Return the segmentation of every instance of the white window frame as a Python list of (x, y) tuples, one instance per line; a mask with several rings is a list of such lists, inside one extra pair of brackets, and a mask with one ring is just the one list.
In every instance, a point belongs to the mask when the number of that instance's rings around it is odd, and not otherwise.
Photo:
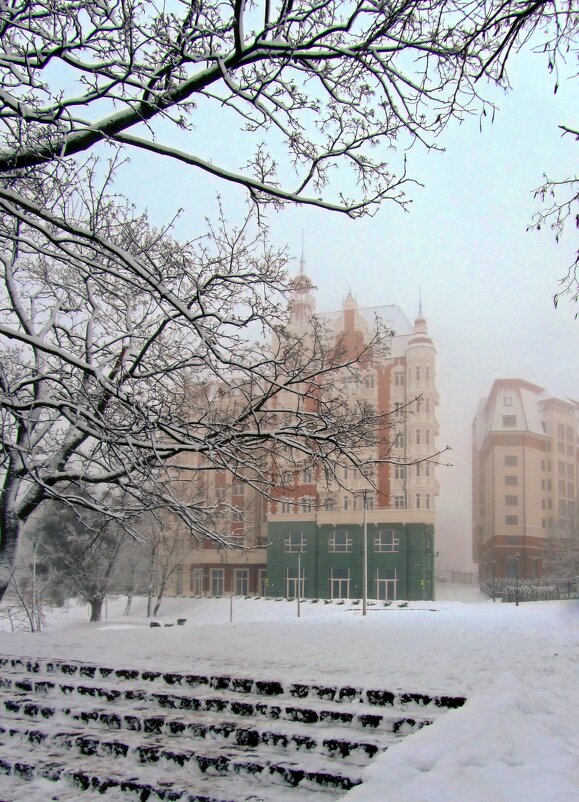
[[(352, 537), (348, 529), (334, 529), (331, 533), (328, 540), (328, 551), (334, 553), (352, 553)], [(343, 542), (336, 543), (336, 534), (343, 536)]]

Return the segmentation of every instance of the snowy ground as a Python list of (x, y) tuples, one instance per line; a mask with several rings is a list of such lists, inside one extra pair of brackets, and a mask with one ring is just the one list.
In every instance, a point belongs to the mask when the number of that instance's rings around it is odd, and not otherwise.
[(149, 628), (141, 601), (135, 602), (130, 618), (122, 617), (123, 600), (109, 602), (107, 619), (96, 625), (88, 623), (84, 607), (51, 616), (47, 630), (38, 634), (0, 632), (0, 653), (95, 660), (102, 664), (233, 674), (289, 681), (351, 683), (359, 686), (467, 695), (469, 703), (385, 752), (367, 771), (366, 781), (347, 795), (347, 802), (575, 802), (579, 795), (579, 601), (528, 603), (517, 607), (485, 600), (474, 587), (439, 586), (439, 601), (384, 607), (379, 602), (362, 618), (361, 606), (302, 602), (300, 620), (296, 616), (296, 604), (259, 599), (234, 599), (231, 623), (229, 599), (165, 600), (159, 622), (174, 623), (179, 616), (188, 619), (184, 627)]

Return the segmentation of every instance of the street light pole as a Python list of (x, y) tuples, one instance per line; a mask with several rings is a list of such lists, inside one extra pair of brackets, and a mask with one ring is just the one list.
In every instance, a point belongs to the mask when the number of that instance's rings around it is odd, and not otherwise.
[(515, 556), (515, 571), (516, 573), (515, 577), (516, 581), (515, 590), (515, 602), (516, 606), (519, 606), (519, 558), (520, 556), (518, 552)]
[(297, 617), (300, 618), (301, 616), (301, 608), (300, 604), (301, 590), (301, 546), (298, 552), (298, 570), (297, 593)]
[(365, 617), (367, 613), (368, 583), (367, 571), (368, 567), (368, 557), (367, 534), (367, 491), (365, 488), (363, 491), (363, 606), (362, 613)]

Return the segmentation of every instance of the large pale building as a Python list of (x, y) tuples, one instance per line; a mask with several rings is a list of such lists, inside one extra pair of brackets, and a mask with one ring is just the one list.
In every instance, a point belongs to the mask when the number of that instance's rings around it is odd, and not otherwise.
[[(347, 396), (365, 401), (378, 413), (393, 413), (396, 426), (377, 437), (375, 446), (360, 456), (370, 464), (365, 476), (347, 465), (338, 465), (338, 476), (329, 481), (310, 466), (289, 465), (269, 502), (259, 498), (249, 487), (233, 483), (224, 472), (213, 477), (208, 492), (240, 510), (239, 521), (227, 524), (243, 549), (219, 549), (211, 542), (185, 552), (176, 573), (172, 591), (186, 595), (254, 594), (276, 596), (295, 596), (299, 587), (304, 597), (354, 598), (362, 595), (362, 540), (365, 497), (368, 546), (368, 592), (370, 599), (433, 598), (434, 538), (435, 509), (438, 486), (435, 473), (436, 438), (438, 431), (435, 349), (421, 310), (413, 325), (396, 305), (360, 308), (350, 292), (338, 312), (317, 314), (330, 341), (359, 345), (371, 339), (377, 320), (395, 333), (389, 339), (389, 354), (366, 362), (356, 371), (343, 370), (336, 379)], [(290, 326), (295, 334), (306, 336), (315, 310), (314, 288), (301, 266), (300, 274), (294, 279)]]
[(481, 578), (514, 576), (517, 570), (522, 578), (541, 577), (546, 571), (547, 539), (558, 532), (565, 532), (576, 526), (578, 503), (578, 463), (579, 405), (576, 401), (555, 397), (544, 388), (520, 379), (501, 379), (494, 382), (489, 397), (481, 400), (473, 424), (473, 561), (478, 562)]

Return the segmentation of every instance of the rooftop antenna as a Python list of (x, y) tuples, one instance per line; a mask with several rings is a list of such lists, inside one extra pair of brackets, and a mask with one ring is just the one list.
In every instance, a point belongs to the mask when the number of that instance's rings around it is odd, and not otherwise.
[(299, 273), (304, 276), (305, 270), (304, 247), (304, 229), (302, 229), (301, 248), (301, 253), (299, 267)]

